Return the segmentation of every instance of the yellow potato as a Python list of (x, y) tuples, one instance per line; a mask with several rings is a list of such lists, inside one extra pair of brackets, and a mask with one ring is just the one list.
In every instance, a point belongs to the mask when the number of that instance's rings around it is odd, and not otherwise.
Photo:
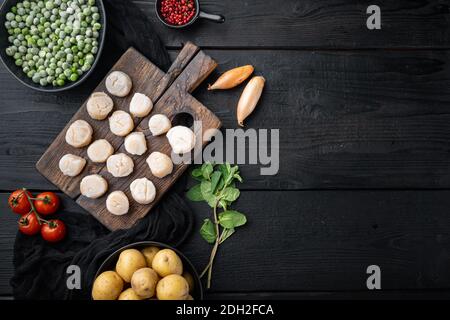
[(158, 252), (154, 257), (152, 263), (152, 268), (162, 277), (164, 277), (173, 274), (181, 275), (183, 272), (183, 265), (181, 260), (178, 256), (173, 250), (169, 249), (163, 249)]
[(159, 281), (156, 288), (157, 296), (158, 300), (186, 300), (189, 295), (189, 286), (186, 280), (181, 276), (176, 274), (172, 274), (165, 277)]
[(150, 298), (154, 296), (157, 283), (159, 279), (158, 275), (153, 269), (149, 268), (142, 268), (133, 273), (131, 280), (131, 284), (132, 288), (136, 294), (142, 298), (146, 299)]
[(145, 258), (142, 253), (135, 249), (128, 249), (123, 251), (120, 255), (116, 265), (116, 272), (121, 276), (123, 280), (129, 283), (134, 272), (139, 269), (146, 267), (146, 262)]
[(119, 295), (118, 300), (142, 300), (142, 298), (136, 294), (136, 293), (132, 288), (128, 288)]
[(152, 262), (154, 257), (159, 250), (159, 248), (154, 246), (149, 246), (151, 247), (147, 247), (142, 250), (141, 251), (141, 252), (144, 256), (147, 262), (147, 266), (150, 267), (152, 267)]
[(92, 298), (95, 300), (116, 300), (122, 291), (123, 287), (123, 281), (121, 277), (117, 273), (113, 271), (107, 271), (102, 273), (95, 279), (92, 290)]
[(189, 292), (192, 293), (194, 288), (194, 281), (193, 277), (190, 273), (185, 271), (182, 275), (186, 280), (188, 282), (189, 288)]

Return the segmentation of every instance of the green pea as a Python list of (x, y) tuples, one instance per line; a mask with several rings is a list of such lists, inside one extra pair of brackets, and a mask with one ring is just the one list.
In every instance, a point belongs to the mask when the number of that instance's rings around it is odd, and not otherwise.
[(46, 86), (48, 83), (46, 78), (41, 78), (39, 81), (40, 85), (42, 86)]
[(60, 79), (56, 80), (58, 86), (64, 86), (65, 82), (63, 79)]
[(73, 82), (77, 81), (79, 76), (78, 73), (72, 73), (69, 78), (69, 80)]
[(17, 59), (16, 58), (15, 63), (17, 66), (21, 66), (23, 64), (23, 60), (21, 59)]
[(15, 19), (15, 14), (11, 12), (8, 12), (6, 15), (6, 20), (11, 21)]
[(16, 53), (15, 52), (12, 47), (7, 47), (5, 51), (8, 56), (12, 56)]
[(35, 73), (32, 77), (32, 81), (36, 83), (39, 83), (40, 79), (40, 77), (38, 73)]

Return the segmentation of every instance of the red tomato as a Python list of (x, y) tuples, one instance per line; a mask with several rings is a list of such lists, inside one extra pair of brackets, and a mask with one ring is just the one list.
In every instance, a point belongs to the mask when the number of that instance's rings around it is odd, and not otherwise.
[(55, 193), (51, 192), (44, 192), (38, 195), (37, 196), (35, 202), (34, 200), (34, 205), (38, 213), (45, 216), (47, 215), (54, 214), (58, 209), (60, 205), (60, 201), (58, 196)]
[(41, 229), (41, 225), (39, 223), (35, 213), (30, 213), (32, 214), (25, 215), (20, 218), (18, 224), (19, 222), (19, 229), (23, 234), (30, 235), (34, 235), (38, 233)]
[(31, 211), (31, 206), (26, 195), (27, 194), (29, 195), (28, 196), (32, 197), (31, 193), (25, 190), (21, 189), (15, 191), (9, 196), (8, 203), (13, 212), (17, 213), (22, 215), (27, 214)]
[(44, 224), (41, 229), (41, 234), (44, 240), (48, 241), (49, 242), (57, 242), (61, 240), (65, 237), (66, 233), (66, 229), (65, 224), (60, 220), (57, 219), (53, 220), (49, 220), (48, 223)]

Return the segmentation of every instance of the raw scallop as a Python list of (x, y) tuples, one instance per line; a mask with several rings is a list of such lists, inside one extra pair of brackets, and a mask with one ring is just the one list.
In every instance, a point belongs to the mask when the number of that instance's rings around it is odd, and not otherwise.
[(59, 164), (59, 168), (64, 175), (72, 177), (79, 175), (84, 168), (87, 161), (83, 158), (72, 154), (66, 154), (60, 159)]
[(144, 177), (144, 178), (134, 180), (130, 185), (130, 189), (133, 199), (140, 204), (148, 204), (152, 202), (155, 198), (156, 194), (156, 190), (154, 185), (153, 182), (148, 179)]
[(84, 147), (90, 143), (92, 139), (93, 130), (90, 124), (83, 120), (76, 120), (71, 124), (66, 133), (65, 138), (67, 143), (72, 146), (78, 148)]
[(123, 191), (115, 191), (111, 193), (110, 193), (107, 198), (106, 203), (107, 210), (111, 213), (115, 215), (123, 215), (127, 213), (128, 213), (129, 207), (129, 201), (127, 197)]
[(152, 152), (149, 156), (146, 161), (149, 166), (152, 173), (155, 177), (162, 178), (172, 173), (173, 169), (173, 163), (170, 157), (160, 152)]
[(114, 71), (106, 78), (105, 85), (109, 93), (116, 96), (120, 97), (124, 97), (128, 95), (131, 90), (132, 86), (132, 81), (130, 77), (125, 73), (120, 71)]
[(80, 183), (80, 190), (81, 194), (87, 197), (92, 199), (96, 199), (100, 197), (105, 194), (108, 188), (108, 184), (106, 180), (100, 175), (96, 174), (92, 174), (94, 175), (89, 175), (83, 178)]
[(170, 130), (171, 126), (171, 122), (168, 117), (162, 114), (154, 114), (149, 120), (148, 126), (153, 136), (157, 136), (165, 133)]
[(133, 160), (130, 157), (123, 153), (119, 153), (111, 156), (107, 159), (107, 170), (115, 177), (125, 177), (129, 175), (133, 172), (134, 166)]

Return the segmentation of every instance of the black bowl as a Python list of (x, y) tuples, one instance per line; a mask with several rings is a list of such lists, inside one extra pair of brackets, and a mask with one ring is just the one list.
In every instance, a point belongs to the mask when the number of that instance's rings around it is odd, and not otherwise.
[(6, 18), (6, 13), (10, 11), (10, 8), (22, 0), (4, 0), (4, 1), (0, 9), (0, 58), (8, 71), (18, 80), (27, 87), (44, 92), (58, 92), (74, 88), (87, 79), (93, 71), (99, 60), (103, 47), (106, 30), (106, 16), (104, 6), (102, 0), (96, 0), (96, 4), (99, 9), (100, 18), (100, 22), (102, 26), (101, 30), (99, 31), (98, 50), (91, 68), (80, 77), (77, 81), (68, 83), (61, 87), (55, 87), (51, 85), (45, 86), (45, 87), (35, 83), (29, 78), (27, 76), (20, 67), (16, 66), (13, 57), (7, 56), (5, 50), (10, 44), (8, 41), (8, 34), (4, 25)]
[(170, 249), (176, 252), (182, 261), (184, 270), (190, 273), (194, 279), (195, 287), (192, 293), (194, 300), (203, 300), (203, 291), (202, 286), (199, 275), (196, 270), (192, 264), (181, 252), (174, 248), (168, 245), (162, 243), (151, 241), (141, 241), (143, 242), (138, 242), (127, 245), (117, 250), (108, 257), (101, 265), (97, 271), (94, 280), (102, 273), (106, 271), (114, 270), (120, 254), (123, 251), (127, 249), (135, 249), (140, 250), (146, 247), (151, 246), (155, 246), (159, 248)]

